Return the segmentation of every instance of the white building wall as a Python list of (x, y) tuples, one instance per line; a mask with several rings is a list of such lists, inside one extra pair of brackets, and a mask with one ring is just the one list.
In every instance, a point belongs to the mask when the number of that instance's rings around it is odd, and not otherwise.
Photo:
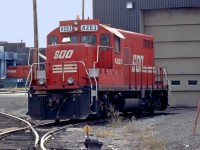
[[(174, 8), (172, 9), (164, 9), (146, 10), (143, 12), (143, 16), (144, 32), (153, 35), (155, 38), (155, 62), (157, 66), (163, 66), (168, 68), (169, 79), (171, 80), (171, 97), (170, 106), (183, 106), (196, 107), (200, 99), (200, 8)], [(197, 84), (190, 85), (189, 81), (193, 81)], [(176, 83), (177, 85), (173, 84)]]

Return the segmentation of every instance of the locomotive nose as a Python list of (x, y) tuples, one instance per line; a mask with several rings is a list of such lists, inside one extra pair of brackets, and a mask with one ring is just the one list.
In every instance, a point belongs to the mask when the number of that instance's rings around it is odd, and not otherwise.
[(47, 71), (47, 76), (49, 76), (51, 80), (47, 80), (48, 87), (49, 86), (54, 86), (60, 88), (68, 87), (73, 88), (77, 88), (87, 83), (88, 82), (86, 78), (88, 77), (88, 69), (93, 67), (95, 52), (95, 47), (91, 45), (85, 44), (68, 44), (70, 45), (49, 46), (47, 50), (47, 63), (46, 67)]

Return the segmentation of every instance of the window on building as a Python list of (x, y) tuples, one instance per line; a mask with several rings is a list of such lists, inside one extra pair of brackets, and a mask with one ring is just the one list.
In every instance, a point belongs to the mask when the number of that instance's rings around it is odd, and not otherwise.
[(78, 43), (78, 37), (76, 36), (66, 36), (62, 38), (62, 42), (65, 43), (75, 43), (73, 44)]
[(126, 9), (133, 9), (133, 2), (126, 2)]
[(188, 85), (197, 85), (197, 80), (188, 80)]
[(89, 44), (94, 45), (96, 45), (97, 41), (97, 39), (95, 35), (84, 35), (86, 36), (81, 36), (81, 43)]
[(171, 83), (171, 85), (180, 85), (180, 80), (172, 80)]
[(102, 35), (101, 33), (100, 40), (100, 45), (103, 46), (107, 46), (101, 48), (101, 50), (105, 50), (109, 49), (107, 48), (106, 47), (110, 47), (110, 37), (108, 33), (103, 33)]
[(58, 42), (58, 37), (54, 35), (49, 37), (48, 44), (57, 44)]
[(120, 38), (116, 36), (115, 37), (115, 51), (116, 53), (120, 53)]

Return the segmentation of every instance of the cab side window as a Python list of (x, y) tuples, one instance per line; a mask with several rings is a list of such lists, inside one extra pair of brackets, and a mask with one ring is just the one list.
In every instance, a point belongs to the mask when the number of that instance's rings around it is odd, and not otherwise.
[(102, 47), (101, 50), (107, 50), (108, 48), (105, 47), (111, 47), (110, 46), (110, 37), (108, 33), (102, 33), (100, 37), (100, 45), (102, 46), (106, 46), (104, 47)]
[(58, 44), (58, 37), (54, 35), (52, 36), (50, 36), (48, 40), (48, 43), (49, 45)]
[(115, 37), (115, 53), (120, 53), (120, 38), (116, 36)]

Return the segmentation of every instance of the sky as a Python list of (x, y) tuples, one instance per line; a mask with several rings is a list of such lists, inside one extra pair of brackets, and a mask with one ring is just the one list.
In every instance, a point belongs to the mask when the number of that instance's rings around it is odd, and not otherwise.
[[(17, 43), (22, 41), (25, 42), (27, 47), (34, 47), (34, 39), (33, 16), (33, 0), (1, 0), (0, 15), (0, 41), (7, 41), (10, 43), (15, 42)], [(82, 16), (82, 0), (37, 0), (37, 7), (38, 25), (39, 43), (39, 47), (46, 47), (46, 35), (55, 28), (59, 26), (59, 21), (66, 20), (75, 20), (77, 15), (80, 15), (80, 19)], [(85, 18), (92, 18), (92, 0), (85, 0)]]

